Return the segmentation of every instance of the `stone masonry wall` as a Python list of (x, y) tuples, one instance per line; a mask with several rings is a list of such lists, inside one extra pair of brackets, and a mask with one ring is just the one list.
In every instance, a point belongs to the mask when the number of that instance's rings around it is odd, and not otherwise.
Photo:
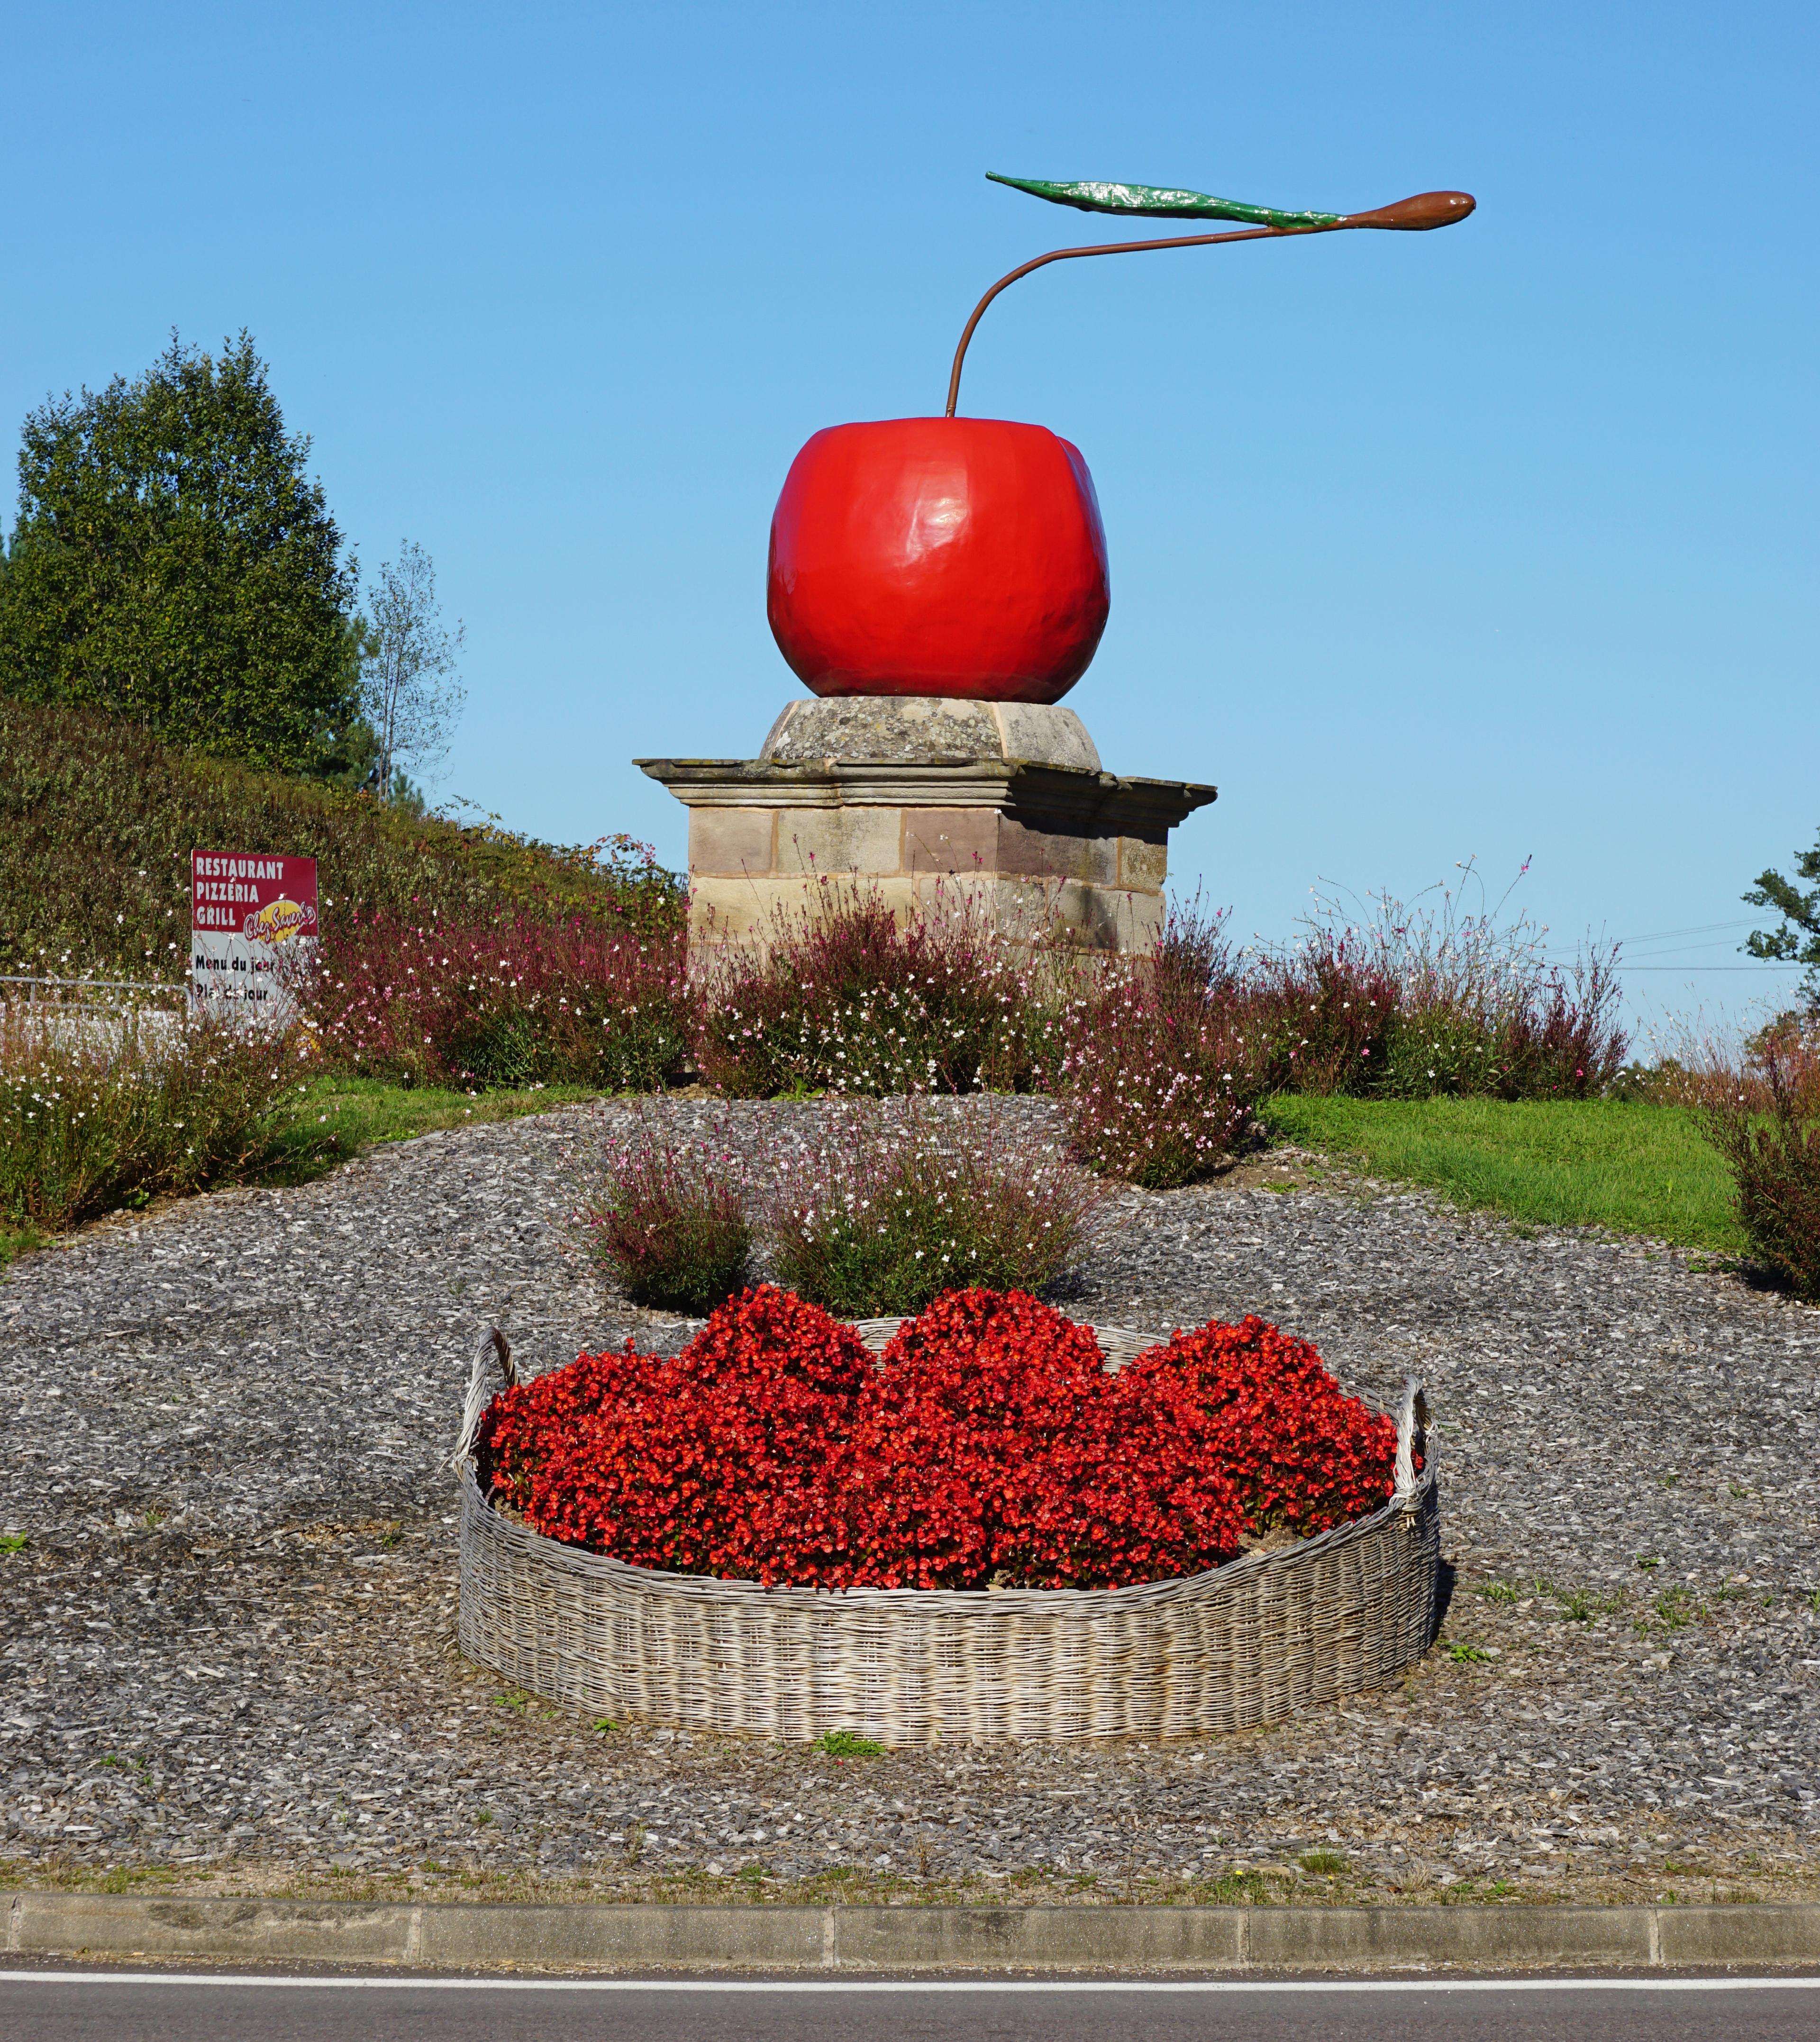
[(779, 916), (793, 920), (821, 881), (860, 881), (901, 915), (962, 893), (977, 898), (1005, 933), (1027, 940), (1054, 926), (1084, 948), (1122, 950), (1146, 946), (1163, 925), (1167, 828), (1143, 824), (1147, 834), (1099, 835), (1034, 827), (1000, 806), (843, 805), (690, 806), (691, 943), (700, 949), (765, 939)]

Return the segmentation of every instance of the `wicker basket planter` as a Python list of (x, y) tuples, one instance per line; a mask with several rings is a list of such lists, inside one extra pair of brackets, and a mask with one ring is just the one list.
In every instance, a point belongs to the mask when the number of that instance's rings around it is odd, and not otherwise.
[[(1421, 1389), (1412, 1378), (1400, 1401), (1396, 1489), (1389, 1503), (1367, 1516), (1279, 1551), (1246, 1556), (1195, 1576), (1109, 1590), (946, 1591), (777, 1588), (641, 1569), (541, 1535), (490, 1506), (474, 1477), (472, 1441), (499, 1375), (514, 1379), (507, 1343), (495, 1329), (481, 1339), (455, 1456), (461, 1489), (460, 1643), (464, 1654), (528, 1690), (604, 1715), (673, 1727), (807, 1740), (839, 1728), (897, 1746), (942, 1742), (1202, 1735), (1281, 1719), (1297, 1710), (1384, 1684), (1426, 1650), (1433, 1637), (1439, 1552), (1438, 1496)], [(1099, 1344), (1117, 1367), (1159, 1336), (1099, 1327)], [(880, 1350), (899, 1321), (862, 1321), (866, 1344)]]

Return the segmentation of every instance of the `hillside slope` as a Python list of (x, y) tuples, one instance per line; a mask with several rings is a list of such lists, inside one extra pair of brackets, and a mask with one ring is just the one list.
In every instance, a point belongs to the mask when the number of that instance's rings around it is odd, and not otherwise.
[(315, 857), (325, 921), (348, 911), (476, 916), (518, 908), (543, 918), (576, 912), (644, 929), (671, 920), (680, 908), (681, 885), (625, 839), (608, 839), (604, 859), (595, 848), (555, 849), (498, 830), (418, 818), (313, 782), (266, 774), (163, 745), (132, 726), (100, 715), (0, 698), (0, 973), (55, 972), (178, 981), (188, 970), (189, 858), (195, 847)]

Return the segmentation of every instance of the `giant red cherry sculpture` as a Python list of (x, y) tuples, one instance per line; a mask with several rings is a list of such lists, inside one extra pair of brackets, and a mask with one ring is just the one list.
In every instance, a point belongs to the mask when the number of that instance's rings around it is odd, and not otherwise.
[(790, 666), (816, 694), (928, 695), (1053, 704), (1070, 688), (1090, 663), (1107, 621), (1109, 599), (1106, 545), (1092, 480), (1076, 448), (1040, 426), (994, 419), (913, 418), (829, 427), (813, 435), (793, 462), (771, 524), (768, 607), (771, 629)]
[(1039, 426), (955, 416), (965, 350), (987, 306), (1011, 282), (1051, 262), (1081, 258), (1365, 228), (1426, 231), (1466, 218), (1475, 204), (1464, 192), (1430, 192), (1365, 214), (1282, 212), (1190, 191), (1134, 185), (996, 179), (1050, 201), (1090, 212), (1244, 221), (1243, 231), (1054, 250), (1021, 266), (992, 285), (973, 312), (953, 360), (946, 416), (838, 426), (816, 434), (793, 461), (771, 522), (768, 605), (772, 630), (790, 666), (818, 694), (911, 694), (1052, 703), (1069, 690), (1092, 659), (1110, 607), (1105, 542), (1092, 480), (1077, 449)]

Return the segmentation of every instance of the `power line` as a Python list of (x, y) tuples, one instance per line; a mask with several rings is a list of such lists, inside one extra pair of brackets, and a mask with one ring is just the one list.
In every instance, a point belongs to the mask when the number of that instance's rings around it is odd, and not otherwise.
[[(1734, 950), (1739, 947), (1722, 939), (1701, 943), (1672, 944), (1665, 946), (1672, 954), (1677, 950), (1703, 950), (1715, 948)], [(1661, 946), (1645, 952), (1646, 955), (1660, 956)], [(1627, 943), (1620, 946), (1628, 954), (1633, 946)]]
[(1739, 930), (1750, 927), (1758, 918), (1752, 917), (1710, 924), (1693, 925), (1674, 930), (1646, 933), (1632, 937), (1612, 939), (1625, 945), (1643, 944), (1696, 937), (1722, 935)]
[(1757, 917), (1737, 919), (1717, 923), (1692, 926), (1672, 931), (1654, 932), (1623, 940), (1628, 943), (1642, 943), (1681, 938), (1718, 934), (1749, 927)]

